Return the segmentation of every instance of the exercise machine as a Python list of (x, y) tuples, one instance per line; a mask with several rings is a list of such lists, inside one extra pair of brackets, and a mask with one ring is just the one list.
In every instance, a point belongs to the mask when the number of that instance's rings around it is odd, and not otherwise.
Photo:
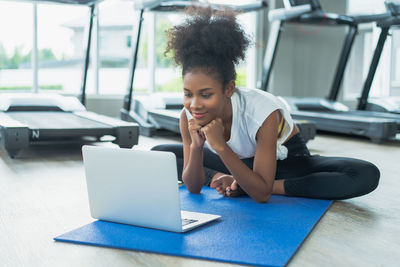
[(86, 82), (89, 63), (90, 47), (95, 5), (100, 1), (86, 0), (49, 0), (45, 2), (55, 2), (72, 4), (87, 5), (90, 9), (90, 16), (85, 59), (84, 63), (82, 84), (80, 101), (74, 97), (68, 97), (59, 95), (6, 93), (1, 94), (0, 101), (0, 147), (6, 150), (11, 157), (15, 157), (21, 149), (25, 149), (32, 145), (36, 145), (54, 143), (66, 143), (77, 142), (81, 143), (107, 141), (112, 141), (121, 147), (125, 148), (129, 148), (138, 143), (138, 124), (127, 122), (87, 111), (85, 105)]
[[(121, 119), (128, 121), (133, 121), (138, 123), (140, 128), (140, 134), (146, 136), (152, 136), (155, 134), (165, 133), (165, 131), (176, 133), (180, 133), (179, 126), (179, 119), (183, 106), (182, 102), (183, 94), (167, 93), (169, 94), (154, 94), (147, 96), (137, 96), (133, 97), (133, 82), (135, 73), (138, 50), (144, 11), (158, 11), (162, 12), (181, 11), (188, 6), (193, 4), (209, 6), (207, 3), (186, 1), (144, 1), (143, 5), (135, 7), (140, 11), (138, 23), (138, 27), (136, 35), (136, 40), (131, 61), (128, 92), (124, 99), (124, 105), (121, 111)], [(263, 0), (252, 3), (232, 5), (220, 4), (210, 6), (217, 10), (227, 7), (237, 11), (248, 12), (258, 11), (267, 8), (267, 2)], [(315, 138), (316, 128), (314, 123), (303, 120), (296, 122), (306, 141)]]
[(389, 2), (385, 2), (386, 7), (392, 16), (384, 20), (378, 21), (377, 26), (381, 28), (381, 32), (374, 52), (366, 80), (363, 86), (362, 93), (357, 106), (357, 110), (367, 110), (381, 112), (387, 112), (396, 114), (400, 115), (400, 97), (389, 97), (369, 98), (369, 96), (372, 84), (386, 40), (388, 35), (391, 28), (398, 27), (400, 26), (400, 2)]
[[(398, 119), (392, 117), (388, 118), (375, 117), (370, 114), (350, 111), (348, 107), (336, 101), (343, 78), (346, 65), (348, 61), (353, 43), (358, 31), (358, 26), (362, 23), (370, 23), (386, 19), (391, 15), (388, 13), (372, 15), (352, 16), (347, 16), (324, 12), (318, 0), (284, 0), (285, 8), (271, 11), (269, 17), (271, 21), (271, 26), (264, 65), (263, 79), (261, 89), (267, 91), (269, 81), (277, 51), (280, 37), (286, 23), (298, 23), (311, 25), (344, 26), (348, 29), (337, 65), (335, 75), (331, 87), (329, 96), (325, 99), (315, 98), (304, 98), (286, 97), (282, 98), (288, 106), (294, 119), (307, 120), (315, 122), (318, 130), (354, 135), (363, 136), (371, 139), (373, 142), (380, 143), (386, 140), (394, 138), (396, 136)], [(301, 11), (300, 7), (309, 6), (309, 10), (305, 9)], [(292, 10), (297, 8), (300, 11), (296, 13)]]

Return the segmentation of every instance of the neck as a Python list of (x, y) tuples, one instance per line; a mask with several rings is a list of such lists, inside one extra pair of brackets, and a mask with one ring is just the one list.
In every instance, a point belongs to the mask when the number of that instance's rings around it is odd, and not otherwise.
[(223, 110), (221, 118), (224, 125), (229, 125), (232, 121), (232, 107), (231, 98), (228, 98)]

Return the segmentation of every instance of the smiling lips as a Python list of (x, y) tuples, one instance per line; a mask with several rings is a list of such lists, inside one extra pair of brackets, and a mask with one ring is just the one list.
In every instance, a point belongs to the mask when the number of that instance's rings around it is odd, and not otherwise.
[(199, 119), (203, 118), (206, 114), (208, 112), (201, 113), (197, 112), (193, 112), (192, 114), (194, 118)]

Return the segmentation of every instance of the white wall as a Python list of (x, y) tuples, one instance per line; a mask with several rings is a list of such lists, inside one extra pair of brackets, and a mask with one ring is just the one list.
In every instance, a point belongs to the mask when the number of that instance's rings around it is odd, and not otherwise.
[(88, 96), (87, 99), (86, 106), (87, 110), (98, 113), (99, 114), (105, 115), (117, 118), (120, 118), (120, 109), (122, 108), (123, 104), (123, 97), (112, 97), (108, 96), (104, 97), (100, 96)]
[[(277, 95), (290, 96), (305, 96), (326, 97), (329, 93), (334, 74), (346, 32), (345, 27), (331, 27), (309, 26), (293, 24), (286, 24), (284, 32), (282, 33), (273, 71), (269, 87), (269, 91)], [(346, 14), (347, 5), (345, 1), (320, 0), (323, 9), (327, 12), (332, 12), (342, 14)], [(282, 6), (281, 0), (276, 0), (276, 7)]]

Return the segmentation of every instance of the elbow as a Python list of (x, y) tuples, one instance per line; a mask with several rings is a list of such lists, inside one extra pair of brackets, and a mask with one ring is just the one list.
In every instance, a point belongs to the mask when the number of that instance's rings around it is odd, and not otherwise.
[(192, 189), (188, 188), (188, 191), (192, 194), (200, 194), (201, 190), (202, 189)]
[(257, 203), (265, 203), (270, 199), (271, 195), (272, 194), (268, 194), (264, 195), (261, 195), (263, 196), (253, 198), (253, 200)]
[(189, 192), (193, 194), (200, 194), (202, 187), (202, 183), (200, 183), (194, 182), (189, 179), (186, 179), (184, 175), (182, 175), (182, 180), (186, 187)]
[(187, 190), (191, 193), (194, 194), (200, 194), (201, 190), (201, 186), (200, 188), (192, 186), (190, 186), (186, 185)]

